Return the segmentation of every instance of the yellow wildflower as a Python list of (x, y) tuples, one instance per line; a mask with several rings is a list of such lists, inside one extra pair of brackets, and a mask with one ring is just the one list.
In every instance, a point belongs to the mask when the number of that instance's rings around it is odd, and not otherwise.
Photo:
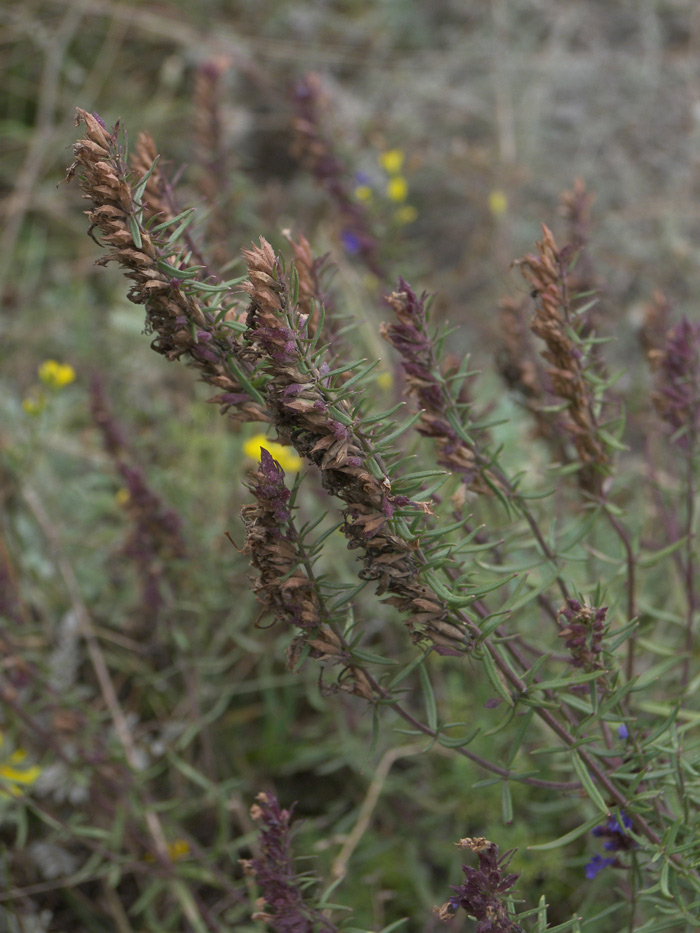
[(361, 201), (365, 202), (369, 202), (373, 196), (373, 192), (371, 188), (367, 185), (362, 185), (356, 186), (354, 194), (356, 198)]
[(418, 216), (418, 211), (413, 205), (404, 205), (396, 211), (395, 216), (396, 221), (401, 224), (409, 224), (415, 221)]
[(26, 397), (22, 402), (22, 408), (28, 415), (35, 416), (39, 415), (44, 409), (46, 405), (46, 398), (42, 394)]
[(116, 503), (121, 507), (125, 507), (128, 503), (130, 499), (130, 495), (129, 491), (126, 487), (122, 487), (116, 492), (115, 497)]
[(390, 149), (379, 154), (379, 162), (382, 168), (388, 173), (392, 175), (398, 175), (401, 171), (404, 160), (404, 154), (401, 150), (395, 149)]
[(406, 180), (403, 176), (397, 175), (389, 180), (386, 191), (390, 200), (397, 202), (401, 202), (406, 199), (408, 192), (408, 186)]
[(302, 460), (292, 448), (270, 440), (264, 434), (259, 433), (247, 440), (243, 447), (245, 455), (259, 462), (261, 448), (265, 448), (285, 471), (298, 471), (302, 465)]
[(39, 379), (45, 384), (53, 389), (59, 389), (73, 382), (76, 377), (75, 371), (70, 364), (62, 364), (54, 360), (50, 359), (44, 361), (38, 368)]
[[(178, 839), (173, 842), (167, 844), (168, 855), (173, 862), (176, 862), (184, 858), (190, 854), (190, 847), (188, 842), (183, 839)], [(151, 862), (155, 861), (154, 855), (150, 853), (146, 853), (144, 857), (144, 861)]]
[(381, 371), (376, 376), (376, 382), (378, 387), (383, 390), (389, 390), (393, 387), (394, 381), (392, 372), (386, 371)]
[[(0, 795), (20, 796), (23, 792), (22, 785), (28, 786), (34, 783), (42, 772), (40, 766), (22, 766), (27, 757), (27, 752), (18, 747), (4, 762), (0, 762)], [(0, 732), (0, 748), (4, 741), (4, 736)]]
[(491, 214), (495, 217), (501, 217), (506, 213), (508, 206), (507, 198), (504, 192), (499, 189), (493, 189), (489, 195), (489, 207)]

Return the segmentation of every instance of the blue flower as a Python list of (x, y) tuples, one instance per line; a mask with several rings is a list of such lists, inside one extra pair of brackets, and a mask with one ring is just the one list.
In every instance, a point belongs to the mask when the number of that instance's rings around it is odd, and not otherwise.
[(620, 739), (625, 739), (629, 738), (629, 731), (626, 725), (623, 722), (618, 728), (617, 732)]
[(358, 253), (361, 247), (360, 240), (356, 234), (348, 230), (344, 230), (341, 235), (342, 242), (347, 252), (353, 255)]
[(599, 872), (615, 862), (615, 858), (605, 858), (598, 854), (596, 854), (586, 865), (585, 870), (586, 878), (590, 880), (594, 879)]

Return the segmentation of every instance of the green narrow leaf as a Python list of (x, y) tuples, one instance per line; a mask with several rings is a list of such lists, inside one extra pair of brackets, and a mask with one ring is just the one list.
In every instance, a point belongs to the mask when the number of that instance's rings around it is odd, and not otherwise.
[(608, 816), (610, 811), (599, 791), (595, 785), (584, 762), (577, 751), (572, 751), (572, 761), (574, 768), (581, 783), (589, 797), (598, 808), (603, 815)]
[(646, 569), (654, 566), (662, 561), (685, 545), (687, 537), (685, 536), (672, 544), (653, 553), (647, 556), (641, 557), (637, 560), (637, 566)]
[(504, 780), (501, 790), (501, 801), (503, 822), (507, 825), (510, 825), (513, 821), (513, 802), (509, 783)]
[(433, 689), (426, 666), (422, 664), (419, 668), (419, 674), (423, 691), (426, 713), (427, 723), (431, 730), (436, 731), (438, 722), (437, 706)]
[(133, 242), (137, 249), (141, 249), (142, 245), (142, 239), (140, 225), (136, 216), (132, 215), (129, 218), (129, 227)]
[(414, 670), (425, 662), (428, 653), (424, 653), (424, 654), (415, 658), (398, 674), (392, 679), (386, 688), (388, 692), (392, 692), (403, 680), (411, 674)]
[(554, 840), (544, 843), (527, 846), (527, 849), (533, 851), (547, 851), (562, 847), (586, 834), (597, 825), (600, 823), (600, 816), (595, 816), (564, 835)]
[(133, 199), (138, 203), (140, 203), (148, 182), (156, 168), (159, 160), (159, 155), (156, 156), (151, 166), (147, 171), (140, 179), (133, 189)]
[(504, 682), (489, 648), (485, 647), (480, 659), (484, 667), (487, 677), (492, 685), (509, 706), (514, 706), (514, 702), (509, 690)]
[(447, 748), (461, 748), (471, 743), (481, 731), (480, 727), (475, 727), (466, 736), (460, 737), (448, 737), (442, 734), (438, 737), (439, 744)]
[(228, 354), (226, 360), (228, 367), (248, 394), (261, 405), (265, 405), (265, 400), (262, 395), (248, 379), (236, 362), (232, 354)]
[(395, 665), (400, 663), (394, 659), (388, 659), (365, 649), (354, 648), (351, 652), (351, 656), (365, 662), (382, 665)]
[(508, 754), (505, 761), (505, 765), (509, 768), (515, 759), (524, 739), (534, 714), (534, 709), (530, 708), (520, 717), (520, 721), (517, 726)]
[(158, 233), (178, 223), (186, 217), (189, 217), (194, 214), (194, 208), (188, 208), (174, 217), (164, 221), (150, 228), (150, 232), (154, 233)]

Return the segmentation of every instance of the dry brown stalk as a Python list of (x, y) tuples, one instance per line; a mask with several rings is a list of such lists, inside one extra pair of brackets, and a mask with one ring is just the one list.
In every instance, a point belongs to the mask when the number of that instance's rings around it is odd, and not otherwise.
[(276, 620), (301, 630), (288, 649), (288, 667), (295, 669), (305, 646), (309, 647), (311, 657), (322, 663), (342, 664), (345, 671), (334, 688), (351, 692), (368, 700), (373, 698), (373, 690), (363, 671), (352, 665), (349, 653), (344, 648), (339, 637), (328, 624), (323, 624), (324, 611), (314, 581), (309, 576), (288, 505), (290, 493), (284, 482), (284, 471), (267, 450), (262, 449), (260, 465), (251, 486), (256, 502), (244, 507), (241, 512), (246, 529), (244, 551), (249, 554), (252, 565), (258, 570), (259, 576), (252, 581), (255, 594), (266, 610), (274, 614)]
[(544, 341), (545, 347), (541, 355), (550, 364), (547, 371), (555, 395), (569, 404), (562, 416), (562, 426), (572, 438), (582, 467), (579, 473), (579, 483), (582, 489), (595, 495), (601, 495), (603, 478), (610, 465), (610, 458), (606, 446), (600, 438), (592, 390), (584, 374), (584, 360), (581, 350), (573, 339), (569, 311), (567, 268), (571, 252), (568, 248), (559, 252), (550, 229), (542, 224), (543, 238), (537, 244), (537, 253), (528, 255), (516, 263), (531, 288), (536, 302), (535, 313), (531, 323), (531, 330)]
[[(477, 449), (462, 438), (450, 423), (449, 410), (454, 404), (445, 391), (444, 381), (427, 326), (425, 303), (428, 295), (418, 297), (405, 280), (400, 277), (398, 290), (390, 294), (386, 300), (396, 315), (396, 322), (381, 324), (380, 335), (401, 353), (407, 392), (417, 403), (420, 413), (415, 429), (422, 435), (434, 439), (437, 450), (437, 462), (447, 469), (462, 476), (464, 482), (472, 492), (490, 495), (497, 479), (483, 470)], [(463, 388), (457, 403), (467, 404), (468, 400)]]
[(406, 541), (393, 531), (390, 520), (398, 507), (429, 508), (392, 493), (391, 482), (373, 452), (371, 440), (354, 420), (348, 401), (332, 398), (332, 388), (298, 348), (308, 334), (306, 317), (293, 305), (281, 265), (269, 243), (262, 237), (259, 245), (243, 251), (249, 269), (249, 280), (244, 287), (251, 298), (248, 319), (252, 341), (270, 379), (267, 385), (267, 397), (274, 424), (283, 436), (289, 437), (299, 453), (319, 469), (324, 488), (345, 503), (343, 531), (351, 549), (362, 550), (364, 567), (359, 577), (377, 582), (379, 594), (389, 593), (386, 601), (408, 615), (407, 627), (416, 641), (431, 640), (435, 645), (464, 650), (467, 638), (461, 623), (450, 622), (448, 609), (429, 587), (417, 581), (421, 565), (417, 541)]
[(499, 302), (501, 343), (497, 355), (497, 363), (502, 378), (509, 387), (520, 394), (524, 405), (532, 414), (535, 424), (535, 435), (551, 445), (557, 457), (564, 462), (568, 460), (565, 447), (562, 443), (562, 427), (559, 413), (550, 409), (555, 400), (548, 390), (548, 379), (534, 345), (527, 316), (527, 301), (507, 298)]
[(164, 248), (158, 236), (149, 232), (142, 222), (143, 205), (135, 199), (132, 184), (121, 154), (119, 143), (119, 123), (110, 134), (100, 119), (78, 108), (76, 125), (85, 124), (86, 136), (74, 144), (75, 160), (68, 170), (67, 181), (79, 170), (81, 188), (86, 199), (94, 205), (87, 213), (91, 223), (90, 232), (97, 229), (110, 251), (97, 264), (119, 263), (133, 284), (128, 294), (130, 301), (146, 306), (146, 328), (156, 334), (152, 347), (171, 361), (185, 355), (199, 371), (201, 380), (216, 388), (219, 394), (210, 400), (217, 403), (223, 413), (240, 422), (269, 420), (268, 412), (238, 380), (228, 360), (239, 358), (240, 348), (231, 330), (221, 323), (175, 273), (182, 270), (171, 266), (172, 250)]

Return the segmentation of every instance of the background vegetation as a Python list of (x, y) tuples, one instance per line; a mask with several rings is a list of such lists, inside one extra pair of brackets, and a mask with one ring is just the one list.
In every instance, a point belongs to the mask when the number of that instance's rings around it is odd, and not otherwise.
[[(643, 306), (660, 287), (692, 321), (698, 318), (700, 15), (692, 2), (449, 2), (209, 2), (165, 4), (95, 0), (26, 0), (0, 9), (1, 362), (0, 425), (0, 602), (3, 661), (1, 930), (257, 929), (238, 859), (250, 856), (256, 832), (248, 810), (259, 791), (272, 791), (301, 821), (295, 845), (325, 882), (344, 877), (331, 898), (352, 908), (355, 927), (377, 930), (405, 916), (409, 931), (437, 928), (432, 911), (461, 879), (454, 843), (461, 835), (487, 836), (505, 850), (517, 847), (518, 896), (531, 909), (545, 892), (552, 925), (623, 902), (612, 879), (584, 880), (594, 846), (586, 836), (563, 850), (528, 851), (571, 830), (571, 798), (515, 783), (510, 802), (470, 761), (399, 732), (388, 716), (374, 732), (372, 710), (355, 698), (319, 690), (319, 666), (308, 662), (295, 674), (284, 667), (289, 634), (260, 625), (247, 562), (225, 536), (240, 546), (251, 440), (260, 426), (236, 427), (219, 415), (190, 371), (153, 354), (117, 267), (97, 268), (78, 187), (59, 185), (72, 158), (75, 106), (98, 112), (109, 127), (121, 117), (132, 141), (147, 129), (177, 183), (178, 201), (198, 206), (197, 229), (233, 261), (227, 275), (245, 274), (239, 250), (262, 235), (284, 251), (283, 229), (306, 235), (316, 256), (328, 252), (333, 303), (354, 318), (352, 353), (382, 362), (372, 387), (378, 411), (402, 399), (392, 351), (376, 334), (398, 274), (435, 295), (435, 318), (459, 325), (448, 346), (478, 371), (478, 409), (504, 419), (519, 411), (496, 376), (498, 298), (529, 292), (510, 262), (531, 249), (542, 221), (560, 230), (558, 195), (580, 175), (596, 193), (591, 247), (601, 299), (596, 319), (611, 368), (626, 367), (618, 385), (629, 411), (622, 503), (636, 509), (635, 485), (644, 468), (651, 384), (637, 340)], [(320, 75), (322, 125), (381, 244), (381, 264), (372, 272), (359, 261), (345, 221), (302, 157), (291, 90), (309, 71)], [(493, 686), (469, 663), (461, 668), (439, 661), (432, 686), (447, 718), (489, 731), (498, 723)], [(206, 62), (219, 69), (222, 166), (207, 169), (197, 77)], [(518, 417), (494, 429), (509, 468), (538, 470), (548, 455)], [(354, 607), (386, 654), (405, 664), (413, 655), (408, 638), (383, 626), (393, 611), (365, 594)], [(127, 441), (117, 459), (104, 447), (95, 384)], [(678, 579), (650, 569), (644, 581), (649, 600), (662, 605)], [(343, 540), (329, 536), (325, 566), (355, 572)], [(167, 870), (153, 850), (154, 813), (172, 858)], [(310, 514), (327, 506), (319, 492), (304, 488), (300, 505)], [(478, 751), (494, 761), (506, 752), (497, 732)], [(426, 703), (417, 681), (408, 707), (422, 715)], [(614, 915), (582, 929), (622, 929)], [(47, 359), (73, 368), (75, 381), (63, 369), (38, 370)], [(406, 180), (406, 193), (387, 187), (397, 175)]]

